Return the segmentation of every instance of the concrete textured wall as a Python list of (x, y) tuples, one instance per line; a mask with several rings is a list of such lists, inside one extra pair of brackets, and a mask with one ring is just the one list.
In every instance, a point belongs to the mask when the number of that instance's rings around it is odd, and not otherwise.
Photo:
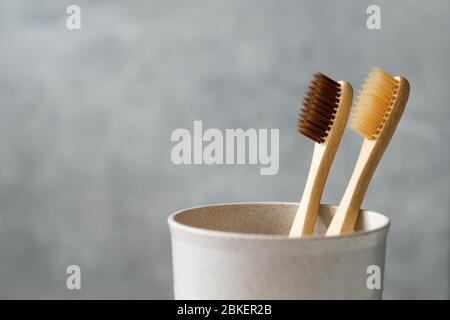
[[(349, 80), (357, 90), (372, 65), (378, 65), (393, 74), (401, 73), (409, 78), (412, 90), (406, 113), (368, 191), (364, 207), (388, 214), (392, 221), (388, 247), (385, 292), (385, 298), (449, 298), (449, 109), (450, 3), (445, 0), (425, 4), (421, 1), (237, 1), (34, 1), (0, 0), (0, 298), (172, 298), (170, 241), (166, 220), (170, 213), (181, 208), (210, 203), (248, 201), (298, 201), (305, 182), (312, 151), (312, 143), (295, 132), (299, 104), (312, 74), (321, 71), (335, 78)], [(193, 120), (201, 120), (207, 128), (280, 128), (280, 172), (273, 176), (260, 176), (257, 166), (174, 166), (170, 160), (172, 130), (181, 127), (192, 130)], [(347, 129), (323, 198), (324, 203), (338, 203), (351, 173), (360, 144), (360, 137)], [(75, 292), (65, 289), (65, 267), (76, 263), (82, 268), (82, 290)], [(82, 30), (69, 32), (65, 27), (66, 6), (77, 3), (82, 9)], [(366, 7), (373, 3), (380, 5), (382, 12), (382, 30), (370, 31), (366, 28)]]

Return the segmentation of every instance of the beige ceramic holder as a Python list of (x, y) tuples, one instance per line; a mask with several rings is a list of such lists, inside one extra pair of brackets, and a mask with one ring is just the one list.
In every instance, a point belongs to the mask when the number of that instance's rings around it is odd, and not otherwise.
[(234, 204), (213, 205), (183, 210), (171, 215), (168, 220), (171, 232), (175, 299), (381, 299), (382, 289), (368, 287), (369, 268), (379, 268), (382, 278), (384, 267), (386, 238), (390, 219), (376, 212), (361, 210), (354, 233), (345, 236), (331, 237), (323, 237), (336, 209), (336, 207), (321, 205), (314, 236), (306, 238), (289, 238), (288, 234), (298, 207), (298, 203), (242, 203)]

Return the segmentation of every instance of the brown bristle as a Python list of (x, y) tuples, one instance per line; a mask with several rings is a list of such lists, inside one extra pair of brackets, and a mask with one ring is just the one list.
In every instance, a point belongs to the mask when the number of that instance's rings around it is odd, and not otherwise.
[(318, 143), (323, 143), (325, 140), (332, 125), (339, 102), (341, 87), (339, 83), (321, 73), (317, 73), (312, 80), (305, 96), (298, 123), (298, 131), (309, 138)]

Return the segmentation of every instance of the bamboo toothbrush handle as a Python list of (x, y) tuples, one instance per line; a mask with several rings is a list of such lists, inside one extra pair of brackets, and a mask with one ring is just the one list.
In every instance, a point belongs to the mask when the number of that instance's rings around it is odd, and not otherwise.
[(349, 183), (342, 199), (327, 231), (326, 235), (330, 236), (348, 233), (352, 232), (363, 200), (370, 181), (375, 171), (377, 164), (381, 158), (382, 153), (373, 152), (374, 148), (376, 145), (376, 140), (369, 140), (365, 139), (362, 146), (361, 151)]
[(369, 185), (371, 179), (390, 141), (402, 115), (408, 99), (409, 93), (409, 83), (405, 78), (399, 77), (395, 77), (399, 82), (399, 90), (393, 106), (377, 139), (372, 140), (364, 139), (358, 160), (349, 183), (343, 197), (326, 233), (327, 236), (332, 236), (349, 233), (353, 232), (357, 219), (361, 205)]
[(322, 192), (328, 173), (328, 170), (331, 165), (330, 157), (325, 157), (326, 145), (315, 143), (314, 151), (310, 169), (308, 176), (306, 185), (289, 235), (291, 237), (297, 237), (305, 235), (312, 234), (315, 225), (316, 213), (319, 209)]
[(313, 232), (322, 194), (328, 174), (345, 128), (350, 111), (350, 108), (352, 103), (353, 91), (352, 87), (348, 82), (340, 81), (341, 87), (341, 97), (332, 127), (325, 142), (321, 144), (316, 143), (314, 149), (311, 165), (306, 184), (293, 224), (290, 231), (289, 237), (300, 237), (306, 235), (311, 235)]

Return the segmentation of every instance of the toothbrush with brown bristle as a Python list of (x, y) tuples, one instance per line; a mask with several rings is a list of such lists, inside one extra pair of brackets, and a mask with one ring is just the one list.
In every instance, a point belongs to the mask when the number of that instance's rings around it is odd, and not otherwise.
[(364, 138), (360, 154), (349, 183), (337, 210), (327, 230), (326, 236), (334, 236), (353, 232), (363, 199), (371, 179), (380, 160), (390, 141), (404, 111), (409, 95), (410, 87), (408, 81), (404, 78), (399, 76), (393, 77), (380, 68), (374, 67), (369, 74), (362, 87), (350, 120), (352, 129)]
[(311, 83), (305, 97), (298, 124), (298, 131), (315, 142), (313, 157), (307, 181), (295, 218), (288, 237), (298, 237), (313, 235), (316, 218), (319, 210), (321, 197), (330, 168), (348, 120), (350, 108), (352, 103), (353, 91), (352, 87), (348, 82), (342, 81), (336, 82), (323, 74), (317, 73)]

